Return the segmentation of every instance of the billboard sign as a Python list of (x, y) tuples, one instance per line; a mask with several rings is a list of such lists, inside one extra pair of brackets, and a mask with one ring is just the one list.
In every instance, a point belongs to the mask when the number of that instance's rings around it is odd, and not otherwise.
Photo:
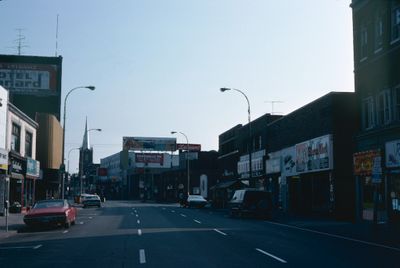
[(8, 89), (12, 94), (37, 95), (57, 95), (57, 80), (58, 66), (51, 64), (16, 63), (6, 62), (0, 62), (0, 85)]
[(156, 164), (163, 165), (164, 163), (164, 156), (163, 154), (147, 153), (139, 153), (135, 154), (135, 159), (136, 163), (142, 163), (147, 164), (151, 163), (152, 164)]
[(385, 147), (386, 149), (386, 167), (389, 168), (400, 168), (400, 140), (394, 140), (396, 141), (387, 142)]
[(176, 138), (164, 138), (142, 137), (123, 137), (123, 150), (146, 151), (175, 151), (176, 149)]
[(290, 148), (286, 148), (281, 151), (282, 169), (282, 175), (286, 176), (287, 177), (294, 176), (298, 174), (296, 170), (297, 170), (296, 165), (296, 152), (295, 147), (288, 147)]
[(320, 137), (303, 142), (296, 145), (296, 169), (298, 173), (303, 173), (314, 172), (318, 171), (329, 170), (333, 168), (333, 160), (332, 139), (331, 135), (326, 135)]
[(27, 158), (27, 164), (26, 171), (26, 175), (30, 177), (39, 178), (40, 176), (40, 162), (30, 158)]
[(374, 166), (377, 167), (376, 161), (380, 158), (380, 150), (370, 150), (372, 151), (367, 151), (355, 153), (353, 156), (354, 175), (369, 176), (373, 174)]
[(184, 150), (188, 151), (186, 150), (193, 151), (201, 151), (201, 145), (199, 144), (191, 144), (181, 143), (177, 143), (176, 146), (176, 150)]

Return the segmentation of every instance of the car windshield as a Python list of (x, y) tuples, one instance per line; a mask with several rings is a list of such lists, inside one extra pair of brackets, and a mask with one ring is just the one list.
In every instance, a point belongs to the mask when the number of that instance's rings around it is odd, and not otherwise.
[(52, 200), (53, 201), (49, 201), (37, 202), (33, 207), (34, 209), (47, 208), (60, 208), (64, 206), (64, 201)]
[(200, 268), (249, 267), (400, 267), (400, 0), (51, 0), (0, 0), (0, 268), (61, 267), (158, 267)]

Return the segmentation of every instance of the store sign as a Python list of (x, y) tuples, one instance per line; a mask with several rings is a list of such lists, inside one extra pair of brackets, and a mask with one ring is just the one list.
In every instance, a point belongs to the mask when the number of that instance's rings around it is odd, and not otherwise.
[(0, 169), (3, 170), (8, 170), (8, 152), (4, 149), (0, 149)]
[(57, 74), (58, 70), (56, 65), (42, 64), (13, 63), (0, 63), (0, 85), (9, 90), (10, 92), (19, 94), (42, 95), (52, 95), (57, 94)]
[(176, 149), (176, 138), (162, 138), (140, 137), (123, 137), (123, 150), (146, 151), (175, 151)]
[(181, 143), (177, 143), (176, 146), (176, 150), (184, 150), (188, 151), (186, 150), (193, 151), (201, 151), (201, 145), (199, 144), (191, 144)]
[(39, 178), (40, 174), (40, 162), (30, 158), (27, 158), (27, 162), (26, 175), (32, 177)]
[(282, 150), (281, 151), (282, 171), (282, 175), (286, 176), (287, 177), (294, 176), (298, 174), (296, 170), (296, 152), (295, 147), (290, 147)]
[(11, 168), (10, 170), (12, 174), (11, 175), (15, 174), (16, 175), (25, 175), (26, 167), (26, 161), (21, 160), (16, 158), (12, 158), (11, 156)]
[(300, 143), (295, 146), (296, 154), (296, 171), (299, 173), (315, 172), (318, 171), (329, 170), (333, 168), (332, 137), (331, 135), (326, 135), (301, 143)]
[(373, 172), (374, 162), (377, 157), (380, 157), (380, 150), (374, 150), (370, 151), (360, 152), (354, 154), (353, 157), (354, 175), (368, 176), (372, 175)]
[(164, 161), (164, 155), (162, 154), (143, 153), (142, 153), (139, 153), (135, 154), (135, 159), (136, 163), (143, 163), (147, 164), (149, 163), (154, 164), (158, 164), (163, 165)]
[(270, 153), (269, 152), (268, 157), (270, 159), (266, 160), (266, 174), (280, 173), (281, 171), (281, 151), (276, 152)]
[(386, 151), (386, 167), (389, 168), (400, 168), (400, 140), (394, 140), (396, 141), (387, 142), (385, 147)]

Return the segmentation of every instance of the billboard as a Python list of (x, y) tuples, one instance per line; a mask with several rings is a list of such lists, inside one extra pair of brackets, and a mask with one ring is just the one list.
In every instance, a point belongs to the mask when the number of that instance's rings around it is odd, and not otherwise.
[(353, 156), (354, 175), (368, 176), (373, 174), (374, 168), (380, 160), (381, 159), (381, 155), (380, 150), (370, 150), (372, 151), (367, 151), (355, 153)]
[(326, 135), (300, 143), (295, 146), (296, 154), (296, 171), (299, 173), (303, 173), (319, 171), (328, 170), (333, 168), (333, 158), (332, 139), (331, 135)]
[(201, 151), (201, 145), (199, 144), (191, 144), (181, 143), (177, 143), (176, 146), (176, 150), (182, 150), (197, 151)]
[(297, 175), (296, 160), (296, 152), (295, 147), (288, 147), (290, 148), (286, 148), (281, 151), (282, 171), (282, 175), (286, 176), (288, 177)]
[(396, 141), (387, 142), (385, 147), (386, 149), (386, 167), (389, 168), (400, 168), (400, 140), (394, 140)]
[(62, 57), (46, 57), (32, 56), (10, 55), (0, 55), (0, 85), (9, 90), (10, 100), (15, 106), (34, 120), (37, 113), (45, 113), (55, 115), (60, 121), (61, 105), (61, 91), (62, 69)]
[(164, 156), (163, 154), (147, 153), (139, 153), (135, 154), (135, 161), (136, 163), (155, 164), (163, 165), (164, 163)]
[(26, 175), (28, 177), (39, 178), (40, 176), (40, 162), (28, 157), (27, 158)]
[(142, 137), (123, 137), (123, 150), (146, 151), (175, 151), (176, 149), (176, 138), (164, 138)]
[(57, 85), (57, 80), (58, 66), (50, 64), (15, 63), (0, 62), (0, 85), (8, 89), (13, 94), (36, 95), (56, 95), (58, 90)]

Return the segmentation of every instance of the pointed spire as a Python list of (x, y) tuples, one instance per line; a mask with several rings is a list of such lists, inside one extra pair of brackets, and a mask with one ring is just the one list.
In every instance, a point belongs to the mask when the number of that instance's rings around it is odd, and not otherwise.
[(87, 124), (87, 118), (86, 116), (85, 129), (85, 130), (83, 138), (82, 149), (90, 149), (89, 134)]

